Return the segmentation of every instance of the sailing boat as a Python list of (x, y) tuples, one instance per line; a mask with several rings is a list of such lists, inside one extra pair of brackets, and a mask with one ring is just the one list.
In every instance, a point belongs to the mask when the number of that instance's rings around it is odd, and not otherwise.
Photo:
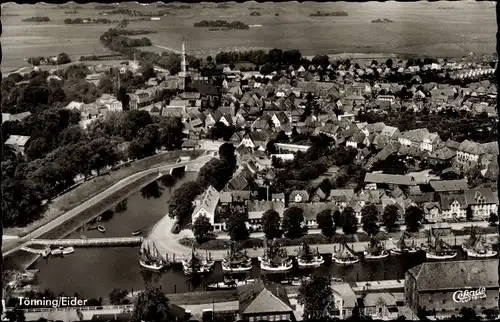
[(269, 272), (284, 272), (290, 270), (293, 266), (293, 261), (289, 258), (285, 249), (276, 244), (274, 240), (272, 241), (270, 246), (268, 247), (266, 238), (264, 238), (264, 255), (260, 258), (261, 262), (260, 264), (261, 270)]
[(142, 267), (150, 270), (159, 271), (166, 267), (168, 263), (162, 258), (154, 242), (148, 239), (142, 243), (139, 253), (139, 262)]
[(247, 257), (246, 251), (242, 251), (236, 247), (235, 243), (231, 243), (231, 247), (227, 254), (224, 258), (221, 264), (223, 271), (228, 272), (240, 272), (249, 271), (252, 269), (252, 265), (251, 258)]
[(470, 237), (462, 246), (462, 248), (466, 253), (468, 257), (477, 258), (489, 258), (494, 257), (499, 253), (492, 249), (491, 245), (486, 242), (485, 237), (478, 233), (477, 232), (477, 227), (471, 226), (471, 233)]
[(343, 242), (338, 252), (337, 252), (332, 255), (332, 260), (333, 258), (334, 262), (340, 265), (347, 266), (354, 265), (354, 264), (359, 262), (359, 258), (351, 248), (344, 242)]
[(207, 273), (211, 271), (213, 267), (215, 262), (208, 258), (203, 259), (196, 251), (193, 242), (191, 255), (189, 257), (183, 258), (182, 262), (183, 270), (185, 275), (202, 274)]
[(458, 252), (454, 250), (446, 243), (440, 238), (439, 234), (434, 235), (433, 229), (431, 228), (428, 242), (429, 246), (426, 250), (426, 258), (432, 260), (441, 260), (452, 259), (456, 257)]
[(408, 232), (404, 231), (401, 235), (399, 240), (396, 244), (396, 248), (389, 248), (392, 255), (413, 254), (418, 252), (419, 248), (415, 246), (415, 242), (416, 241), (412, 240), (412, 243), (408, 245), (405, 241), (405, 238), (410, 236)]
[(311, 251), (310, 247), (304, 240), (302, 248), (299, 250), (297, 260), (299, 268), (309, 268), (313, 267), (316, 268), (320, 266), (325, 262), (323, 258), (319, 253), (317, 249), (314, 253), (314, 251)]
[(373, 237), (371, 237), (369, 245), (366, 250), (363, 254), (364, 254), (365, 259), (370, 260), (376, 260), (383, 259), (388, 257), (390, 253), (390, 251), (386, 249), (384, 245)]

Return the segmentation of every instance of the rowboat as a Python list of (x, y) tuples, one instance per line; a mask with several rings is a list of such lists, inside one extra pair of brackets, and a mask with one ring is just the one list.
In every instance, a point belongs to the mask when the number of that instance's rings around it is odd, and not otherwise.
[(104, 226), (100, 225), (98, 225), (97, 228), (99, 232), (104, 233), (106, 232), (106, 230)]
[(137, 230), (132, 233), (133, 236), (137, 236), (142, 234), (142, 230)]
[(74, 248), (72, 247), (67, 247), (62, 250), (62, 254), (65, 255), (70, 254), (74, 252)]

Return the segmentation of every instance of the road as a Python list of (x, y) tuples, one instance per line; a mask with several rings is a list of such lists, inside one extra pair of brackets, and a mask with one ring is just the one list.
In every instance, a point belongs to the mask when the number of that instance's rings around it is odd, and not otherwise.
[(52, 221), (21, 238), (16, 239), (14, 243), (9, 243), (2, 247), (3, 256), (8, 255), (20, 249), (21, 247), (26, 246), (26, 242), (32, 239), (37, 238), (65, 222), (78, 215), (85, 210), (97, 204), (106, 198), (119, 191), (128, 185), (136, 181), (149, 174), (156, 172), (165, 172), (180, 166), (194, 165), (208, 162), (213, 156), (205, 154), (193, 160), (161, 166), (139, 172), (121, 180), (109, 188), (58, 217)]

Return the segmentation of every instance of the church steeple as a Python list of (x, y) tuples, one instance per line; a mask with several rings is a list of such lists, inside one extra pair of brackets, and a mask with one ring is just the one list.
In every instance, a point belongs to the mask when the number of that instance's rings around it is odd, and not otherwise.
[(188, 76), (187, 73), (187, 64), (185, 46), (185, 39), (183, 38), (182, 46), (181, 61), (181, 71), (180, 75), (182, 79), (181, 80), (181, 90), (184, 91), (186, 87), (186, 77)]

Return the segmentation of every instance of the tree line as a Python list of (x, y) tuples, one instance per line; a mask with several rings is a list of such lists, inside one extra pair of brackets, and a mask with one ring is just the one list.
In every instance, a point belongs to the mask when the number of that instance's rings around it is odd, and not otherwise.
[(230, 22), (222, 20), (216, 20), (210, 21), (205, 20), (198, 22), (194, 23), (194, 27), (206, 27), (217, 28), (238, 29), (249, 29), (249, 26), (240, 21), (234, 21)]

